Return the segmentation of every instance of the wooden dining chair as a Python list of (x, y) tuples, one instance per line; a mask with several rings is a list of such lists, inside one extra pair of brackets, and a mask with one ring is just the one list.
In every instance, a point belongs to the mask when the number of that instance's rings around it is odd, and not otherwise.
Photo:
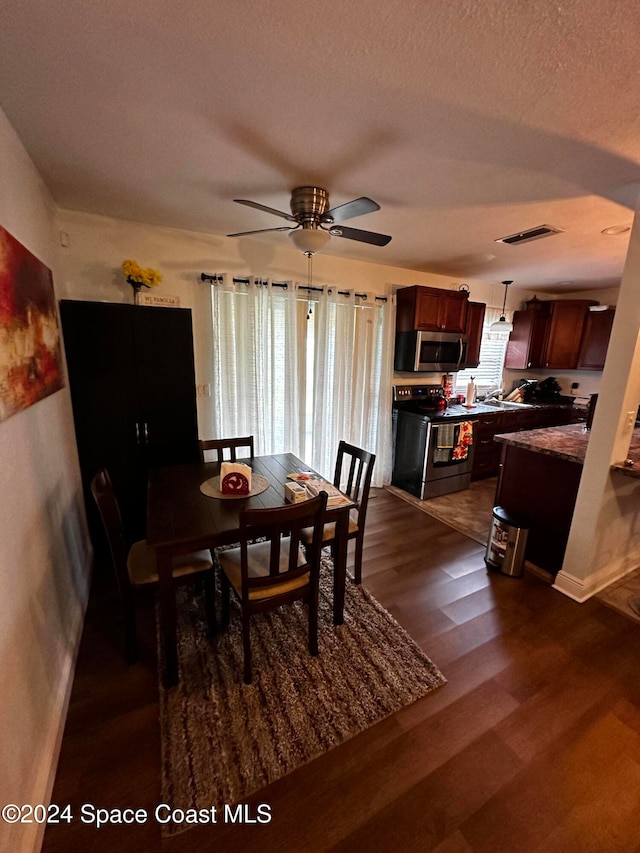
[[(252, 434), (251, 436), (222, 439), (200, 440), (199, 442), (201, 461), (205, 463), (205, 452), (210, 451), (215, 451), (217, 455), (216, 462), (221, 463), (224, 459), (224, 451), (228, 449), (230, 458), (228, 461), (236, 462), (237, 456), (237, 448), (249, 448), (249, 458), (254, 459), (254, 440)], [(240, 458), (247, 458), (246, 454)]]
[[(126, 541), (119, 505), (107, 469), (101, 468), (91, 481), (91, 491), (99, 512), (106, 534), (123, 611), (125, 659), (131, 664), (137, 660), (137, 638), (135, 620), (135, 588), (148, 587), (158, 584), (155, 551), (143, 540), (134, 542), (129, 548)], [(214, 633), (216, 627), (214, 589), (215, 578), (210, 550), (201, 550), (174, 558), (173, 577), (175, 584), (187, 583), (195, 578), (204, 580), (206, 610), (210, 633)]]
[[(230, 588), (233, 588), (241, 603), (244, 659), (244, 682), (250, 685), (252, 678), (252, 666), (250, 632), (250, 617), (255, 614), (268, 611), (300, 599), (308, 604), (308, 643), (310, 655), (318, 655), (318, 616), (319, 572), (323, 529), (327, 498), (326, 492), (322, 492), (315, 498), (288, 506), (243, 511), (240, 515), (240, 546), (229, 550), (221, 550), (217, 554), (222, 570), (222, 622), (225, 627), (229, 621)], [(311, 540), (306, 549), (301, 548), (301, 533), (304, 528), (312, 531)]]
[[(376, 455), (340, 440), (337, 456), (333, 484), (352, 499), (356, 505), (349, 513), (348, 540), (355, 540), (354, 571), (355, 584), (360, 584), (362, 579), (363, 540), (370, 487)], [(323, 535), (323, 545), (331, 544), (334, 561), (336, 557), (334, 548), (336, 522), (325, 524)], [(303, 543), (311, 542), (312, 530), (303, 531)]]

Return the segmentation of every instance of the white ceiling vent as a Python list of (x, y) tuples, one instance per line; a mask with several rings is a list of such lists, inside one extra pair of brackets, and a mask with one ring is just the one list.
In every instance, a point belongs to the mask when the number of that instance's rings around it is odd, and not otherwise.
[(543, 225), (501, 238), (495, 240), (495, 242), (513, 245), (540, 239), (557, 233), (561, 233), (561, 230), (548, 225)]

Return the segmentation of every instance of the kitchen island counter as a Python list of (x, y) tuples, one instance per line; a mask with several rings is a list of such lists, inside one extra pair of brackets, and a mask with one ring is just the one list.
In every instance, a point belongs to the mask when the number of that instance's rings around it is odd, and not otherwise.
[[(495, 440), (502, 445), (502, 459), (494, 503), (512, 513), (526, 516), (529, 522), (529, 534), (525, 553), (527, 560), (554, 576), (562, 566), (589, 438), (589, 434), (580, 423), (495, 435)], [(613, 473), (640, 478), (640, 430), (635, 428), (629, 454), (633, 467), (627, 467), (623, 464), (611, 466)]]
[[(585, 457), (589, 434), (580, 423), (511, 433), (505, 433), (495, 436), (495, 441), (511, 446), (541, 454), (552, 456), (582, 465)], [(622, 462), (611, 466), (612, 470), (631, 477), (640, 478), (640, 429), (635, 428), (633, 434), (628, 456), (633, 465), (629, 466)]]

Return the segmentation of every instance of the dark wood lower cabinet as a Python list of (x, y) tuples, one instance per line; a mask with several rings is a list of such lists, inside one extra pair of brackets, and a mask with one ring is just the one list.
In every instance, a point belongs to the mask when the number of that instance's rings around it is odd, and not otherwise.
[(108, 467), (119, 500), (127, 533), (133, 539), (144, 538), (146, 522), (146, 480), (149, 467), (198, 461), (195, 375), (191, 312), (187, 309), (159, 308), (111, 303), (62, 300), (60, 308), (76, 435), (88, 520), (94, 546), (101, 550), (106, 545), (90, 491), (90, 481), (101, 466)]
[(530, 409), (497, 411), (481, 414), (478, 419), (472, 479), (476, 480), (497, 475), (500, 468), (502, 446), (494, 440), (494, 436), (499, 434), (566, 424), (572, 422), (573, 414), (571, 407), (550, 406)]
[(561, 569), (569, 533), (583, 465), (557, 457), (503, 444), (501, 468), (496, 491), (495, 504), (511, 512), (527, 516), (530, 524), (525, 555), (527, 560), (554, 575)]

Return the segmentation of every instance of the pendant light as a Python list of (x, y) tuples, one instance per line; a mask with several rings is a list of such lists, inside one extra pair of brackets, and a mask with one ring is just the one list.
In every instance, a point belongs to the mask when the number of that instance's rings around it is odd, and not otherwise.
[(505, 287), (503, 305), (501, 315), (499, 319), (491, 324), (490, 328), (490, 332), (495, 332), (499, 331), (506, 332), (511, 332), (513, 329), (513, 323), (507, 320), (505, 314), (507, 294), (508, 286), (514, 282), (511, 281), (503, 281), (502, 283)]

